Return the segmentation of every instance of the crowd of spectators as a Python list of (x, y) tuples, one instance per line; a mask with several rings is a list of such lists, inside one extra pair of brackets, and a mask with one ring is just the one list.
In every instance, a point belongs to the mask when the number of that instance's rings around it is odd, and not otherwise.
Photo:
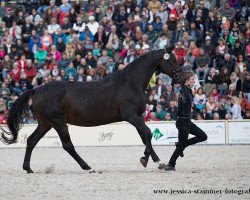
[[(75, 0), (71, 2), (67, 0), (17, 0), (13, 5), (1, 0), (0, 12), (0, 122), (4, 124), (6, 114), (19, 95), (26, 90), (38, 87), (56, 80), (88, 82), (100, 80), (104, 77), (123, 69), (136, 58), (152, 50), (163, 49), (171, 44), (175, 45), (174, 51), (180, 64), (184, 71), (194, 71), (197, 77), (197, 81), (194, 88), (194, 101), (193, 118), (202, 120), (215, 119), (250, 119), (250, 13), (249, 2), (245, 0), (137, 0)], [(147, 106), (145, 114), (145, 121), (176, 120), (178, 107), (179, 84), (173, 84), (171, 78), (163, 74), (154, 74), (146, 92)], [(32, 112), (25, 118), (24, 123), (35, 123)]]

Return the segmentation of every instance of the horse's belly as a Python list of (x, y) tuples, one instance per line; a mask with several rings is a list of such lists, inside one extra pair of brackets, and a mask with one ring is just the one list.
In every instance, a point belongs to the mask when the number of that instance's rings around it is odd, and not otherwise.
[(107, 111), (103, 110), (92, 110), (90, 109), (86, 111), (79, 110), (74, 112), (69, 112), (67, 115), (67, 123), (74, 125), (81, 126), (86, 126), (86, 127), (103, 125), (115, 122), (117, 122), (121, 121), (121, 118), (117, 112), (114, 112), (114, 110)]

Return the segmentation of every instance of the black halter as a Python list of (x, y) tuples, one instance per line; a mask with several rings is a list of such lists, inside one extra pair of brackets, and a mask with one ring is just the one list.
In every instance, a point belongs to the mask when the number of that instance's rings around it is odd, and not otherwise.
[[(184, 70), (181, 68), (177, 70), (171, 65), (174, 76), (172, 77), (175, 79), (179, 79), (180, 78), (179, 75), (180, 72)], [(176, 57), (174, 53), (173, 52), (172, 50), (171, 53), (168, 53), (170, 56), (173, 54), (176, 61), (178, 62)], [(164, 52), (166, 53), (168, 52)]]

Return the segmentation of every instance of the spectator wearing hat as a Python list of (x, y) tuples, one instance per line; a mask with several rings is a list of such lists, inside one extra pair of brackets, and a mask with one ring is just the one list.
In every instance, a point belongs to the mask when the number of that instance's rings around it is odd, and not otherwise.
[(109, 20), (109, 21), (113, 19), (113, 14), (114, 16), (112, 8), (113, 7), (109, 7), (107, 11), (106, 16), (107, 20)]
[(89, 29), (88, 25), (86, 25), (83, 33), (82, 31), (79, 36), (79, 40), (84, 42), (85, 40), (86, 42), (87, 37), (89, 37), (91, 42), (95, 41), (94, 40), (94, 37), (92, 33)]
[(31, 51), (33, 51), (34, 54), (36, 50), (36, 46), (35, 48), (34, 45), (41, 44), (41, 40), (39, 35), (37, 34), (35, 29), (33, 30), (32, 31), (31, 36), (29, 42), (29, 47)]
[(12, 26), (13, 22), (15, 19), (14, 15), (11, 13), (12, 11), (10, 7), (9, 7), (7, 8), (6, 9), (6, 14), (2, 19), (2, 21), (6, 23), (6, 27), (9, 28)]
[(99, 24), (99, 23), (95, 21), (95, 17), (91, 15), (90, 17), (89, 15), (89, 22), (87, 24), (88, 27), (93, 36), (95, 35), (98, 30)]
[(46, 58), (47, 53), (48, 52), (42, 49), (42, 45), (40, 44), (37, 45), (37, 50), (35, 51), (34, 58), (38, 60), (38, 64), (41, 65), (43, 65)]
[(170, 13), (169, 18), (167, 22), (168, 28), (171, 32), (172, 31), (176, 30), (177, 25), (177, 21), (175, 15), (176, 14), (171, 14)]
[(16, 61), (18, 60), (21, 54), (21, 52), (17, 49), (17, 45), (15, 44), (11, 44), (11, 50), (9, 54), (10, 58)]
[(201, 46), (208, 55), (210, 55), (211, 60), (214, 60), (215, 56), (215, 47), (212, 43), (211, 40), (211, 36), (209, 35), (208, 34), (205, 38), (205, 44), (204, 42)]

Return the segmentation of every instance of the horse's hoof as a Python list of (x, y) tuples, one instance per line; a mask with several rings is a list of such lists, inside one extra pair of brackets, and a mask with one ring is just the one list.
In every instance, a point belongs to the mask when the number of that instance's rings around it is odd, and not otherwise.
[(91, 170), (91, 167), (87, 166), (82, 169), (84, 170)]
[(140, 160), (141, 164), (146, 168), (147, 166), (148, 160), (147, 160), (143, 157), (141, 157)]
[(158, 169), (161, 170), (166, 170), (167, 166), (165, 163), (161, 163), (158, 165)]
[(89, 173), (96, 173), (96, 171), (94, 170), (90, 170)]
[(35, 173), (32, 171), (34, 170), (29, 169), (28, 171), (27, 169), (27, 174)]

